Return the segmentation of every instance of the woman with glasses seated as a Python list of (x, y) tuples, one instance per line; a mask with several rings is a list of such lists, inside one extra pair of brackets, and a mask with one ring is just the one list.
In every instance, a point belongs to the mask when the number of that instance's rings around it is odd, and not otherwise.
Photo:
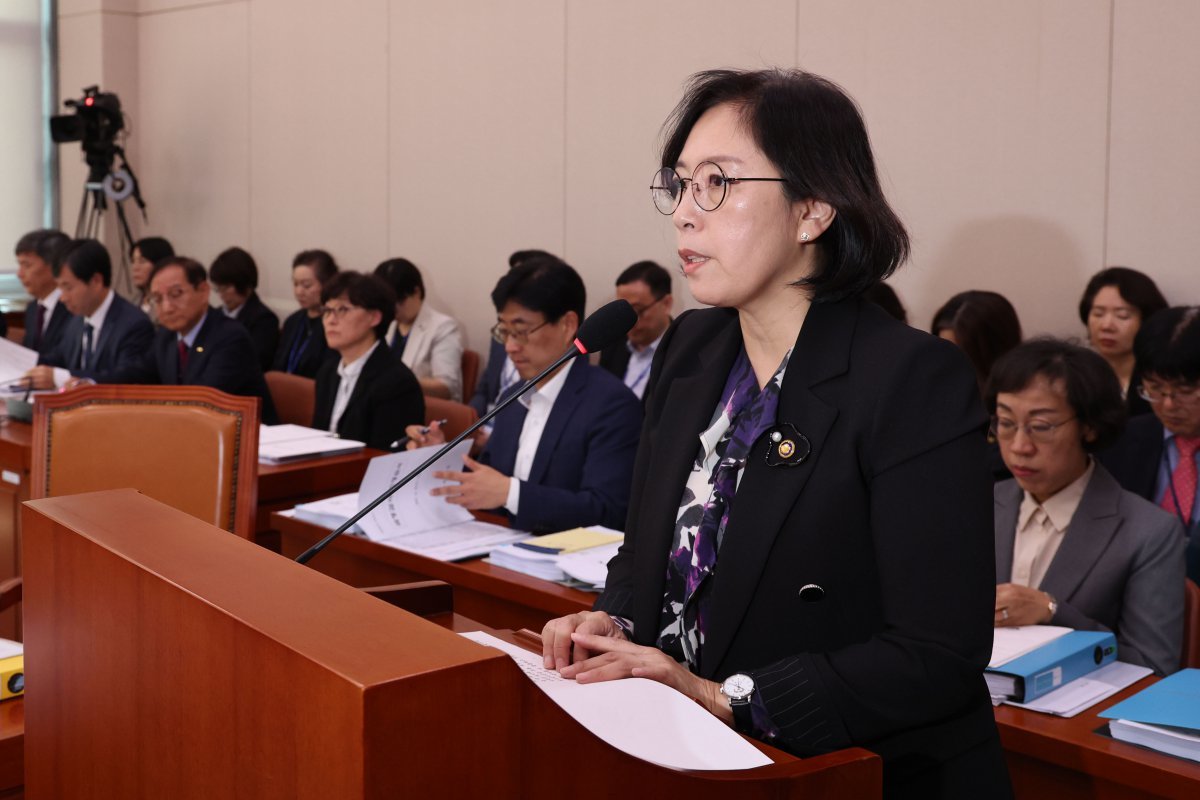
[(302, 251), (293, 259), (292, 278), (294, 295), (300, 308), (285, 320), (272, 369), (311, 378), (315, 377), (322, 364), (332, 355), (325, 340), (321, 309), (321, 288), (340, 272), (337, 263), (328, 252), (319, 249)]
[(1188, 532), (1187, 573), (1192, 581), (1200, 583), (1200, 482), (1197, 477), (1200, 467), (1200, 306), (1170, 308), (1157, 312), (1142, 325), (1135, 340), (1134, 350), (1141, 379), (1136, 391), (1149, 405), (1153, 413), (1132, 418), (1125, 432), (1113, 447), (1099, 454), (1100, 460), (1126, 489), (1162, 507), (1177, 517)]
[(390, 449), (402, 436), (406, 425), (423, 423), (425, 415), (424, 399), (418, 382), (410, 370), (392, 356), (382, 341), (395, 311), (394, 293), (381, 279), (352, 272), (340, 272), (324, 285), (321, 292), (324, 335), (327, 345), (341, 357), (328, 359), (316, 374), (316, 399), (312, 427), (337, 433), (341, 438), (365, 442), (371, 448)]
[[(466, 457), (467, 472), (435, 472), (449, 484), (432, 492), (468, 509), (497, 509), (508, 515), (514, 528), (541, 533), (594, 525), (623, 529), (630, 495), (630, 478), (643, 414), (636, 398), (620, 380), (580, 356), (562, 366), (494, 417), (494, 428), (477, 460)], [(584, 284), (575, 270), (555, 257), (524, 262), (502, 277), (491, 294), (498, 318), (491, 335), (504, 345), (523, 383), (539, 375), (572, 347), (587, 302)], [(430, 431), (413, 425), (407, 431), (413, 447), (443, 443), (445, 435), (434, 425)]]
[(1119, 660), (1150, 667), (1162, 676), (1179, 668), (1182, 644), (1184, 593), (1184, 538), (1180, 523), (1162, 509), (1127, 491), (1089, 454), (1118, 437), (1124, 420), (1124, 406), (1116, 376), (1100, 356), (1084, 348), (1051, 339), (1038, 339), (1014, 349), (995, 364), (986, 394), (994, 434), (1014, 479), (995, 486), (995, 537), (997, 582), (995, 624), (999, 626), (1050, 624), (1085, 630), (1110, 630), (1117, 635)]
[(958, 348), (898, 322), (861, 296), (905, 261), (909, 236), (882, 194), (862, 116), (842, 89), (818, 76), (792, 70), (717, 71), (698, 74), (668, 123), (660, 168), (649, 184), (654, 205), (674, 226), (680, 271), (697, 301), (716, 308), (686, 311), (669, 326), (653, 360), (624, 544), (612, 562), (596, 610), (553, 620), (543, 630), (544, 664), (581, 683), (640, 676), (663, 682), (690, 696), (735, 729), (802, 756), (860, 745), (882, 755), (885, 797), (1011, 797), (1003, 756), (982, 673), (991, 652), (994, 578), (991, 543), (992, 484), (984, 459), (986, 418), (972, 369)]

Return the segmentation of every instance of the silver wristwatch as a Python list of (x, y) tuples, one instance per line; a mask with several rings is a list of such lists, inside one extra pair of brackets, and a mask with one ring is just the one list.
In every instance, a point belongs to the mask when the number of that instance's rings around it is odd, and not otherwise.
[(720, 687), (720, 692), (729, 698), (731, 707), (735, 709), (739, 706), (748, 705), (756, 687), (752, 678), (746, 674), (736, 673), (727, 678)]

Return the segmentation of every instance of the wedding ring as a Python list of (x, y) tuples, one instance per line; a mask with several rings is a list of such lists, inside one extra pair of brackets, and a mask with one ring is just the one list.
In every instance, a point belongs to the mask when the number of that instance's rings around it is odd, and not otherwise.
[(1001, 608), (1001, 616), (1003, 621), (1007, 621), (1009, 618), (1009, 613), (1007, 608)]

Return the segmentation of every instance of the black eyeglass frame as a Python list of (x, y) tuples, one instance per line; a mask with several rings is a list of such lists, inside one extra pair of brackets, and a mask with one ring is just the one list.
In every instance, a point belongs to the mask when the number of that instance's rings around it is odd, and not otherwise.
[(697, 172), (706, 165), (710, 165), (716, 169), (722, 180), (721, 186), (722, 190), (721, 199), (711, 208), (707, 208), (701, 201), (696, 189), (692, 187), (691, 192), (696, 201), (698, 207), (705, 211), (714, 212), (719, 209), (728, 195), (728, 189), (730, 185), (742, 182), (775, 182), (788, 183), (787, 178), (738, 177), (734, 178), (728, 176), (717, 162), (705, 161), (699, 163), (693, 171), (691, 177), (684, 178), (673, 167), (663, 167), (655, 173), (653, 181), (657, 181), (665, 173), (673, 174), (681, 187), (675, 198), (674, 204), (669, 211), (665, 211), (655, 199), (657, 192), (664, 191), (668, 187), (651, 185), (652, 201), (657, 211), (663, 215), (670, 216), (677, 210), (682, 200), (687, 184), (697, 185), (694, 179)]

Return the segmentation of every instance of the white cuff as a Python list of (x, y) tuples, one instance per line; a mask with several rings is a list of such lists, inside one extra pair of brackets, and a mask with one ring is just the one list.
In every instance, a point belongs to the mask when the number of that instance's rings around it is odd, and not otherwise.
[(53, 378), (56, 388), (61, 388), (72, 378), (70, 371), (63, 368), (55, 367), (53, 370)]
[(520, 489), (521, 481), (515, 478), (510, 478), (509, 488), (504, 508), (514, 515), (518, 514), (520, 495)]

